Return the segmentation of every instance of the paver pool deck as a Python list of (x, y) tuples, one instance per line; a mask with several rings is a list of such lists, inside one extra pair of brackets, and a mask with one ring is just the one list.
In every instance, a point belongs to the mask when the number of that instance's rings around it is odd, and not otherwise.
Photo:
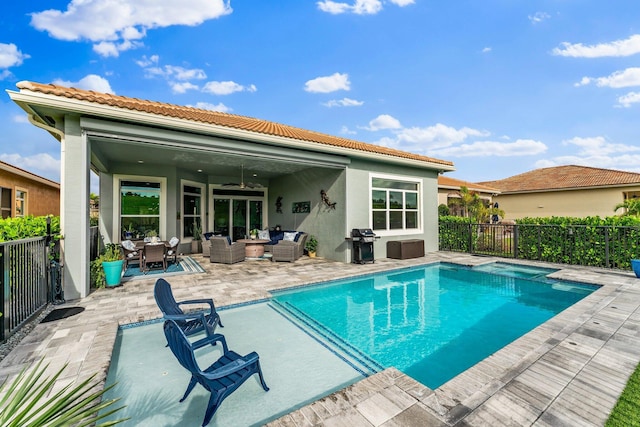
[[(251, 261), (230, 265), (214, 264), (198, 255), (192, 256), (206, 269), (205, 273), (168, 277), (177, 300), (213, 297), (218, 307), (270, 298), (269, 291), (438, 261), (472, 265), (498, 261), (558, 268), (554, 278), (601, 285), (600, 289), (438, 388), (431, 390), (392, 367), (271, 422), (269, 426), (493, 426), (501, 425), (534, 426), (600, 426), (604, 424), (631, 374), (640, 360), (640, 281), (630, 272), (473, 256), (457, 253), (435, 252), (420, 258), (405, 260), (379, 259), (373, 264), (346, 264), (304, 257), (294, 263), (274, 263), (266, 261)], [(69, 363), (56, 387), (97, 374), (99, 380), (105, 381), (119, 325), (161, 318), (153, 296), (153, 287), (157, 276), (125, 282), (121, 287), (97, 290), (84, 299), (68, 302), (55, 308), (78, 307), (85, 309), (81, 313), (56, 321), (38, 324), (0, 363), (0, 380), (15, 375), (24, 367), (42, 358), (49, 362), (51, 372)]]

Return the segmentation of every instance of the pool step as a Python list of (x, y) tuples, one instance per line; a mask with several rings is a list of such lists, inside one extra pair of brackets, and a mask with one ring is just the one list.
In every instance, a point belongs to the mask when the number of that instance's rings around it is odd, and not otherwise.
[(272, 300), (267, 304), (274, 310), (293, 323), (310, 336), (366, 377), (386, 369), (383, 366), (356, 348), (352, 346), (336, 334), (295, 307), (288, 303), (282, 303), (278, 301)]

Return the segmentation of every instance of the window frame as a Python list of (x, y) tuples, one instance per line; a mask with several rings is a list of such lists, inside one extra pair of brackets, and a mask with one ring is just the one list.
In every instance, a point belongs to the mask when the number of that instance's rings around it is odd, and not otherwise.
[[(14, 206), (14, 212), (16, 218), (23, 218), (28, 216), (28, 192), (25, 188), (15, 187)], [(20, 204), (22, 207), (22, 213), (18, 216), (18, 207)], [(19, 197), (20, 194), (23, 194), (23, 197)]]
[[(13, 188), (3, 187), (0, 186), (0, 218), (9, 218), (13, 216), (13, 205), (15, 204), (15, 200), (13, 200)], [(1, 204), (5, 198), (4, 193), (6, 192), (8, 195), (6, 199), (9, 203), (8, 207)]]
[[(207, 184), (183, 179), (180, 179), (180, 207), (181, 217), (179, 222), (180, 234), (180, 238), (182, 242), (190, 242), (193, 240), (193, 236), (184, 236), (184, 221), (185, 217), (194, 218), (199, 218), (203, 233), (206, 232), (205, 227), (205, 217), (207, 189)], [(185, 194), (200, 197), (200, 214), (195, 216), (186, 214), (184, 203), (184, 198)], [(194, 193), (185, 192), (185, 186), (197, 187), (200, 188), (201, 193), (199, 195)]]
[(120, 189), (122, 181), (134, 181), (160, 183), (160, 200), (159, 225), (158, 236), (161, 240), (165, 240), (166, 232), (167, 198), (167, 178), (154, 176), (128, 175), (113, 175), (113, 227), (112, 242), (121, 242), (122, 238), (121, 211), (121, 196)]
[[(378, 236), (391, 236), (423, 234), (423, 210), (422, 201), (423, 182), (422, 178), (411, 176), (377, 173), (369, 173), (368, 213), (369, 217), (369, 226)], [(382, 211), (386, 212), (386, 226), (389, 227), (390, 220), (389, 217), (389, 212), (402, 212), (402, 228), (394, 229), (374, 229), (373, 215), (374, 211), (378, 212)], [(399, 181), (417, 185), (417, 190), (409, 190), (394, 188), (388, 188), (374, 187), (373, 182), (374, 179), (382, 179), (392, 181)], [(383, 209), (373, 209), (373, 191), (385, 191), (387, 195), (387, 206)], [(389, 206), (388, 199), (388, 195), (389, 191), (403, 193), (403, 209), (393, 209)], [(406, 212), (417, 212), (417, 228), (406, 228)], [(417, 200), (416, 209), (406, 209), (406, 193), (416, 194)]]

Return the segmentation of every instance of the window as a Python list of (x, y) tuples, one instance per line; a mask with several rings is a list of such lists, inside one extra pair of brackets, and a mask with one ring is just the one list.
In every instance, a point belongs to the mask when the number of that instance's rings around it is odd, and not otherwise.
[(371, 221), (373, 230), (382, 231), (386, 230), (391, 231), (400, 231), (411, 230), (415, 231), (420, 228), (419, 201), (419, 181), (409, 179), (381, 177), (372, 176), (371, 181), (371, 198), (372, 214)]
[(0, 212), (2, 219), (6, 218), (11, 217), (12, 211), (12, 198), (11, 194), (12, 190), (8, 188), (0, 187)]
[(198, 183), (186, 181), (182, 181), (182, 238), (193, 238), (193, 225), (197, 222), (202, 227), (202, 197), (205, 191), (205, 185)]
[(164, 232), (163, 228), (164, 198), (164, 178), (131, 177), (129, 178), (116, 178), (118, 183), (117, 190), (119, 194), (119, 217), (116, 224), (120, 224), (122, 238), (142, 239), (150, 232), (155, 232), (159, 237)]
[(18, 190), (16, 190), (16, 198), (15, 213), (16, 217), (22, 217), (26, 216), (26, 205), (27, 195), (26, 191)]

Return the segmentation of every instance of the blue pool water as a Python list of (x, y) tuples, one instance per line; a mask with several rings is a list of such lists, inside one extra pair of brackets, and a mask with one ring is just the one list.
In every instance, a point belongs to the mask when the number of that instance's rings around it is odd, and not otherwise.
[(472, 268), (442, 263), (333, 282), (327, 284), (275, 293), (273, 303), (282, 311), (296, 318), (316, 333), (338, 344), (366, 366), (376, 370), (393, 366), (429, 387), (434, 389), (585, 297), (599, 287), (590, 285), (552, 280), (546, 276), (555, 270), (499, 263)]

